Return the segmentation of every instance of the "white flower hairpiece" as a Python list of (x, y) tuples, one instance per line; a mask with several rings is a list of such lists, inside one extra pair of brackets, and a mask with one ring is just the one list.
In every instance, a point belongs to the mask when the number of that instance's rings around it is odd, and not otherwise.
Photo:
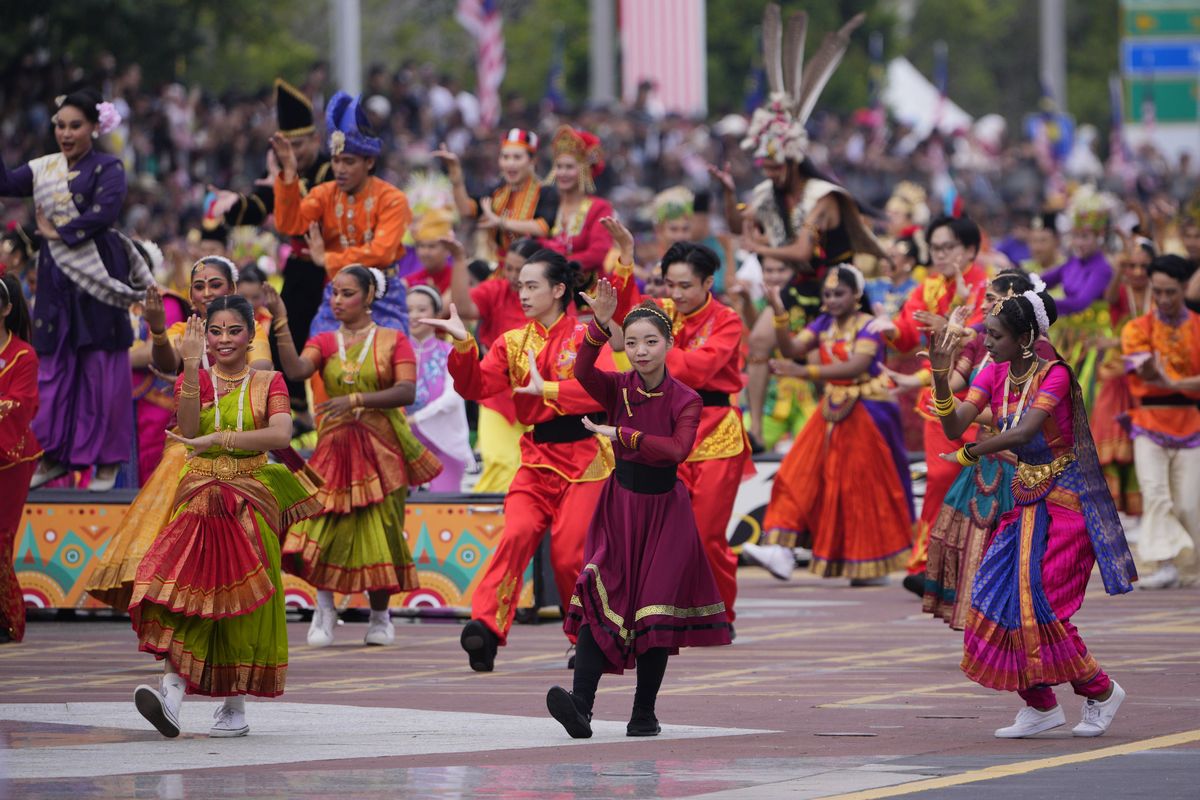
[(233, 261), (223, 256), (216, 255), (204, 256), (192, 265), (191, 271), (192, 275), (201, 266), (206, 263), (217, 262), (226, 267), (230, 274), (230, 279), (232, 283), (236, 285), (240, 279), (240, 273)]
[(1044, 301), (1036, 291), (1026, 291), (1022, 296), (1029, 300), (1033, 308), (1039, 332), (1042, 337), (1048, 333), (1050, 326), (1050, 322)]
[(1043, 279), (1038, 274), (1031, 274), (1030, 277), (1031, 284), (1035, 293), (1040, 293), (1045, 291), (1047, 287)]
[(855, 281), (857, 294), (861, 295), (865, 290), (865, 278), (862, 272), (856, 267), (850, 264), (840, 264), (838, 268), (844, 269), (851, 273)]
[(99, 135), (105, 135), (111, 132), (117, 128), (121, 121), (121, 116), (118, 110), (112, 102), (100, 102), (96, 107), (99, 116), (98, 123), (98, 131)]
[(387, 282), (383, 272), (377, 268), (366, 268), (374, 280), (376, 291), (376, 298), (382, 297), (386, 294)]

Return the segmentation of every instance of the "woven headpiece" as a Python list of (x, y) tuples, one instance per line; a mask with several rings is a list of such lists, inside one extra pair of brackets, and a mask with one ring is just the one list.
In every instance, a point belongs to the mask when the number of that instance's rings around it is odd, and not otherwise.
[(332, 97), (326, 110), (326, 124), (330, 153), (334, 155), (345, 154), (371, 158), (378, 157), (382, 149), (382, 140), (369, 134), (370, 124), (361, 105), (361, 98), (352, 98), (349, 94), (339, 91)]

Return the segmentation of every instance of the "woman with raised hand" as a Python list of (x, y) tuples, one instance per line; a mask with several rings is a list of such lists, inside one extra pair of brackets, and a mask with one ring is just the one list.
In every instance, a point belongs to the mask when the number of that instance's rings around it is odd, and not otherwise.
[(1085, 699), (1081, 722), (1072, 729), (1076, 736), (1091, 737), (1105, 734), (1126, 694), (1100, 667), (1069, 620), (1082, 604), (1093, 565), (1099, 566), (1107, 593), (1130, 592), (1136, 573), (1121, 524), (1099, 464), (1078, 382), (1064, 362), (1043, 360), (1033, 349), (1037, 339), (1047, 334), (1057, 315), (1054, 302), (1048, 294), (1029, 291), (994, 304), (985, 319), (987, 349), (993, 360), (979, 372), (963, 402), (952, 394), (949, 380), (961, 334), (951, 325), (933, 338), (930, 353), (934, 409), (947, 439), (954, 440), (987, 409), (1000, 432), (985, 441), (967, 444), (941, 458), (967, 467), (987, 455), (1010, 450), (1018, 461), (1012, 489), (1016, 506), (999, 519), (974, 580), (961, 669), (977, 684), (1003, 691), (1016, 691), (1025, 703), (1012, 725), (994, 731), (997, 738), (1022, 738), (1061, 726), (1067, 721), (1051, 687), (1066, 682)]
[(610, 424), (599, 425), (584, 417), (583, 427), (612, 441), (617, 469), (605, 482), (589, 529), (584, 551), (584, 566), (574, 586), (564, 626), (567, 632), (578, 637), (572, 692), (556, 686), (548, 691), (547, 708), (573, 738), (588, 738), (595, 695), (602, 672), (617, 673), (636, 666), (637, 684), (627, 736), (653, 736), (661, 732), (654, 706), (669, 658), (683, 647), (729, 644), (731, 627), (700, 538), (689, 493), (676, 472), (694, 446), (703, 406), (700, 395), (670, 375), (665, 362), (673, 340), (670, 318), (650, 299), (626, 313), (622, 327), (625, 350), (634, 371), (616, 373), (597, 369), (596, 362), (615, 325), (612, 320), (618, 304), (615, 288), (602, 278), (594, 299), (580, 293), (594, 313), (575, 361), (575, 377), (590, 396), (604, 408)]
[(333, 277), (330, 306), (339, 326), (336, 331), (315, 334), (298, 355), (287, 332), (286, 309), (275, 290), (266, 288), (267, 305), (275, 320), (283, 320), (278, 339), (281, 362), (287, 377), (300, 382), (319, 372), (330, 398), (316, 407), (318, 439), (308, 466), (324, 481), (317, 496), (325, 512), (290, 531), (283, 552), (295, 555), (299, 575), (318, 589), (317, 604), (307, 636), (308, 645), (319, 647), (331, 646), (337, 618), (333, 594), (369, 593), (371, 611), (365, 645), (390, 645), (395, 638), (388, 608), (391, 595), (418, 588), (416, 567), (404, 536), (405, 502), (409, 488), (431, 481), (442, 469), (440, 462), (412, 433), (402, 408), (414, 402), (417, 360), (404, 332), (375, 324), (370, 313), (372, 302), (386, 294), (388, 284), (380, 270), (351, 264)]
[[(284, 465), (267, 463), (267, 451), (287, 447), (291, 437), (290, 401), (281, 373), (252, 369), (247, 359), (254, 328), (253, 308), (241, 297), (227, 295), (210, 303), (206, 321), (193, 316), (179, 347), (184, 370), (176, 385), (178, 432), (169, 434), (188, 448), (188, 458), (174, 498), (173, 518), (149, 547), (137, 570), (129, 612), (140, 648), (165, 662), (161, 687), (142, 685), (134, 692), (137, 709), (163, 736), (174, 737), (180, 733), (180, 711), (184, 693), (224, 698), (209, 736), (222, 738), (247, 735), (244, 696), (278, 697), (284, 690), (287, 667), (287, 636), (279, 543), (294, 523), (321, 511), (312, 491)], [(209, 369), (199, 367), (206, 349), (214, 355)]]

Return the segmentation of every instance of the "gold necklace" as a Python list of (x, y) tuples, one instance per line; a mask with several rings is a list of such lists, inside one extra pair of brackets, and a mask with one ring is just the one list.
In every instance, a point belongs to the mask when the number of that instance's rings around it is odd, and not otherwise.
[(1010, 373), (1008, 377), (1009, 382), (1015, 386), (1022, 385), (1026, 382), (1033, 376), (1040, 364), (1040, 359), (1035, 358), (1026, 373), (1020, 376), (1015, 376)]
[(211, 371), (216, 377), (228, 383), (231, 383), (239, 381), (246, 377), (250, 370), (249, 365), (245, 365), (236, 375), (231, 376), (227, 376), (221, 373), (214, 364)]

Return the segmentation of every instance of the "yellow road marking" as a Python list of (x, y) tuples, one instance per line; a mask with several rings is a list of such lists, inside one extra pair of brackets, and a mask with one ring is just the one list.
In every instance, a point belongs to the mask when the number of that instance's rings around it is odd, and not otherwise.
[(1085, 752), (994, 766), (950, 776), (920, 780), (896, 786), (828, 796), (822, 800), (878, 800), (1025, 774), (1035, 771), (1100, 760), (1107, 758), (1152, 750), (1165, 749), (1200, 741), (1200, 729), (1141, 740)]

